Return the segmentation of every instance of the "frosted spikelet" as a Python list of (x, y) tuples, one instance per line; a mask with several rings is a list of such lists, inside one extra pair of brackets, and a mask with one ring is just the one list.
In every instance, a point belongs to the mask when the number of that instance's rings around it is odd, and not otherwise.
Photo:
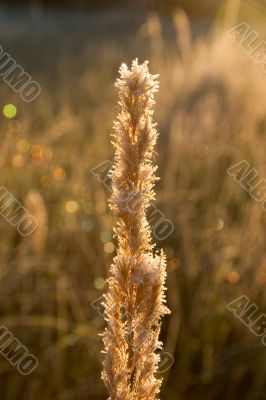
[(104, 350), (104, 360), (102, 377), (108, 390), (111, 400), (152, 400), (158, 398), (161, 382), (156, 376), (160, 359), (157, 350), (161, 348), (161, 343), (158, 339), (162, 315), (170, 313), (165, 304), (165, 254), (155, 252), (151, 239), (151, 231), (146, 218), (146, 213), (151, 200), (155, 198), (154, 184), (157, 179), (155, 173), (157, 167), (153, 165), (154, 148), (158, 134), (153, 119), (154, 94), (158, 91), (158, 76), (149, 73), (147, 61), (141, 64), (134, 60), (130, 69), (123, 63), (119, 70), (120, 76), (115, 85), (118, 90), (120, 111), (114, 124), (114, 135), (115, 161), (111, 174), (113, 191), (110, 201), (110, 206), (114, 214), (120, 218), (114, 230), (118, 240), (117, 254), (111, 267), (111, 275), (108, 280), (109, 286), (104, 302), (107, 327), (103, 334)]

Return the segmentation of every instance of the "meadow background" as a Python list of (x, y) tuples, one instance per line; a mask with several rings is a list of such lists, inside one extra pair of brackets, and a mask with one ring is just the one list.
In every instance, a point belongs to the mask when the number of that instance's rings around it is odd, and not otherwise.
[[(140, 61), (149, 60), (151, 72), (160, 74), (160, 86), (155, 113), (160, 136), (157, 148), (160, 180), (157, 185), (157, 206), (174, 224), (174, 232), (165, 240), (156, 242), (158, 247), (163, 247), (168, 258), (167, 297), (172, 314), (164, 319), (161, 337), (166, 351), (173, 355), (174, 365), (163, 374), (162, 400), (263, 400), (266, 396), (266, 349), (257, 337), (227, 310), (226, 305), (240, 295), (245, 295), (258, 305), (261, 313), (266, 311), (265, 286), (266, 282), (265, 211), (226, 172), (227, 168), (244, 159), (260, 172), (260, 178), (266, 178), (265, 137), (266, 76), (257, 64), (226, 36), (226, 31), (240, 22), (247, 22), (266, 41), (264, 2), (231, 0), (210, 2), (187, 1), (108, 3), (107, 9), (90, 1), (85, 8), (75, 8), (72, 3), (57, 2), (55, 9), (39, 3), (24, 8), (18, 1), (14, 7), (0, 6), (0, 45), (43, 87), (40, 97), (32, 103), (25, 103), (0, 78), (0, 152), (1, 184), (17, 197), (39, 221), (39, 229), (25, 240), (4, 219), (0, 218), (0, 324), (6, 326), (39, 359), (39, 368), (32, 374), (24, 377), (0, 355), (0, 374), (1, 400), (102, 400), (108, 397), (100, 377), (102, 343), (98, 334), (104, 330), (104, 321), (95, 308), (99, 307), (109, 266), (115, 253), (115, 240), (112, 236), (112, 227), (115, 221), (106, 205), (110, 192), (90, 170), (114, 157), (110, 140), (113, 120), (117, 112), (117, 95), (113, 86), (119, 65), (138, 57)], [(17, 106), (17, 116), (9, 120), (1, 111), (8, 102)]]

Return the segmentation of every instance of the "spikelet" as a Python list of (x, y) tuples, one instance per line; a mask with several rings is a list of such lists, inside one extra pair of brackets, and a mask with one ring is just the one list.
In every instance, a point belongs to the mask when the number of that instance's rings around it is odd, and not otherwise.
[(119, 93), (119, 103), (121, 110), (114, 124), (115, 163), (111, 173), (113, 192), (110, 201), (110, 206), (114, 214), (120, 218), (114, 231), (118, 241), (117, 254), (111, 267), (111, 276), (108, 280), (109, 286), (104, 303), (107, 328), (103, 334), (104, 350), (104, 358), (102, 378), (106, 384), (111, 400), (152, 400), (158, 398), (161, 382), (156, 376), (160, 359), (156, 351), (161, 348), (161, 343), (158, 339), (160, 329), (161, 317), (170, 312), (165, 305), (165, 257), (162, 251), (159, 255), (154, 250), (154, 246), (151, 241), (151, 231), (146, 218), (146, 211), (155, 195), (153, 188), (156, 180), (155, 172), (157, 167), (152, 164), (155, 143), (158, 135), (153, 120), (154, 95), (158, 90), (157, 75), (151, 75), (148, 70), (148, 62), (138, 65), (138, 60), (134, 60), (130, 69), (123, 63), (120, 68), (120, 76), (115, 85)]

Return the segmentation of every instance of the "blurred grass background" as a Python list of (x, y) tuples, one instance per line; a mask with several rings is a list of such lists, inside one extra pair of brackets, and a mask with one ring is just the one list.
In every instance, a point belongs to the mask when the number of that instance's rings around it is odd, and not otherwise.
[(241, 21), (249, 23), (265, 39), (265, 6), (263, 2), (234, 0), (197, 3), (197, 1), (172, 1), (124, 3), (115, 2), (104, 9), (104, 3), (82, 2), (75, 9), (73, 2), (36, 2), (29, 7), (21, 7), (22, 2), (14, 2), (14, 7), (0, 6), (0, 44), (42, 87), (41, 96), (31, 104), (26, 104), (0, 79), (0, 110), (9, 102), (17, 106), (16, 118), (8, 119), (1, 113), (0, 159), (1, 183), (21, 201), (40, 222), (39, 230), (28, 239), (22, 239), (4, 219), (0, 219), (1, 288), (0, 295), (0, 323), (6, 325), (39, 360), (39, 368), (31, 375), (22, 377), (4, 358), (0, 357), (1, 400), (65, 400), (106, 399), (107, 395), (100, 377), (102, 343), (98, 334), (104, 329), (104, 320), (90, 304), (102, 296), (109, 266), (115, 253), (112, 235), (113, 218), (107, 207), (108, 191), (89, 171), (114, 156), (109, 137), (117, 110), (117, 96), (113, 85), (119, 65), (136, 57), (141, 61), (149, 58), (151, 72), (160, 73), (160, 92), (157, 97), (156, 114), (160, 136), (157, 148), (160, 180), (157, 186), (157, 206), (176, 226), (170, 238), (156, 244), (165, 250), (168, 260), (168, 303), (173, 313), (164, 321), (162, 335), (165, 350), (173, 354), (175, 362), (171, 369), (165, 372), (161, 398), (165, 400), (204, 400), (223, 399), (264, 400), (266, 390), (266, 350), (258, 339), (226, 309), (226, 304), (244, 293), (265, 312), (266, 255), (265, 244), (265, 214), (260, 206), (226, 174), (226, 169), (245, 158), (260, 174), (262, 179), (266, 177), (265, 148), (266, 77), (258, 65), (226, 37), (226, 31)]

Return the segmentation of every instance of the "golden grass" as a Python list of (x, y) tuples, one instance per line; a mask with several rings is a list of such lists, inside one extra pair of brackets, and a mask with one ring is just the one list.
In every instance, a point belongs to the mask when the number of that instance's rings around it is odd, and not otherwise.
[[(109, 140), (114, 111), (115, 93), (112, 86), (118, 65), (135, 55), (150, 59), (151, 70), (160, 72), (161, 89), (157, 101), (156, 114), (161, 135), (159, 141), (159, 175), (162, 179), (157, 185), (158, 198), (157, 205), (175, 224), (175, 231), (166, 241), (157, 245), (164, 248), (168, 261), (168, 301), (172, 314), (166, 320), (162, 333), (165, 349), (174, 355), (175, 363), (165, 374), (161, 398), (169, 400), (190, 399), (263, 399), (266, 384), (264, 348), (254, 335), (227, 312), (226, 305), (243, 293), (265, 311), (266, 254), (265, 247), (265, 214), (261, 207), (227, 175), (226, 169), (244, 158), (265, 177), (265, 133), (266, 77), (255, 63), (226, 37), (225, 31), (216, 29), (207, 36), (191, 40), (184, 14), (175, 18), (179, 38), (183, 37), (183, 44), (165, 41), (158, 26), (159, 18), (149, 21), (149, 30), (142, 28), (126, 42), (125, 48), (102, 44), (96, 49), (92, 46), (82, 60), (88, 64), (86, 72), (76, 58), (68, 63), (57, 61), (58, 73), (54, 71), (51, 78), (35, 72), (43, 87), (41, 98), (30, 106), (23, 103), (1, 82), (1, 102), (16, 102), (19, 112), (17, 120), (1, 120), (1, 183), (21, 201), (32, 188), (38, 190), (44, 200), (48, 221), (47, 238), (41, 242), (44, 250), (36, 253), (20, 252), (24, 242), (4, 220), (0, 221), (1, 247), (1, 321), (39, 358), (39, 368), (27, 379), (21, 377), (4, 359), (0, 358), (2, 400), (32, 400), (37, 398), (62, 400), (105, 399), (107, 395), (100, 380), (102, 343), (96, 334), (103, 330), (104, 320), (89, 304), (103, 294), (102, 281), (113, 256), (110, 235), (114, 220), (107, 207), (108, 191), (88, 171), (113, 155)], [(153, 34), (160, 35), (160, 45), (156, 48)]]

